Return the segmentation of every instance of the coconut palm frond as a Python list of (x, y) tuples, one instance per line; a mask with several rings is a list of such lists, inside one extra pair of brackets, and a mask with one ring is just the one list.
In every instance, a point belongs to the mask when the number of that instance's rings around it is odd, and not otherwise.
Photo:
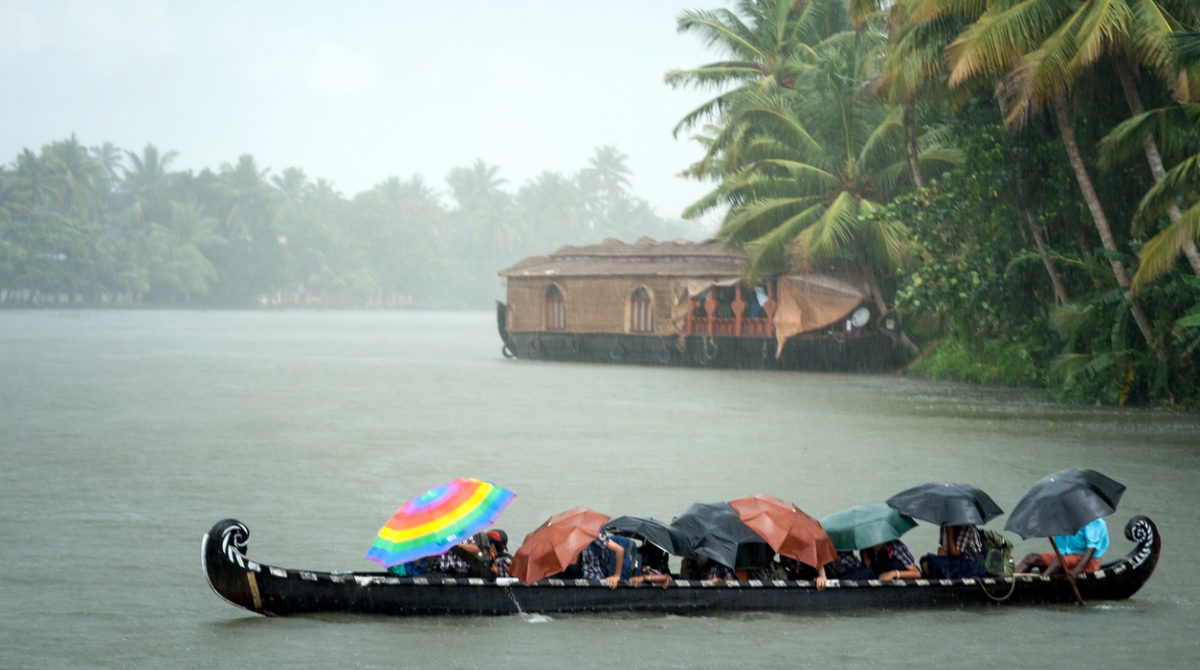
[(1169, 208), (1190, 192), (1194, 192), (1196, 185), (1200, 183), (1200, 153), (1182, 161), (1166, 173), (1163, 179), (1152, 186), (1143, 198), (1135, 215), (1135, 219), (1152, 219), (1164, 215)]
[(978, 76), (994, 76), (1007, 72), (1026, 54), (1034, 50), (1047, 35), (1063, 24), (1062, 4), (1026, 0), (1006, 6), (990, 8), (975, 22), (968, 26), (947, 48), (947, 57), (950, 64), (949, 87), (954, 88)]
[(1200, 241), (1200, 205), (1194, 205), (1183, 212), (1181, 217), (1169, 225), (1148, 241), (1139, 252), (1140, 265), (1131, 283), (1135, 290), (1142, 288), (1156, 278), (1168, 272), (1178, 259), (1187, 241)]
[(816, 197), (801, 197), (799, 198), (762, 198), (756, 199), (730, 213), (717, 233), (717, 238), (732, 244), (740, 244), (749, 243), (768, 235), (777, 228), (788, 225), (799, 216), (804, 217), (823, 208), (823, 204)]
[(821, 216), (824, 206), (819, 204), (807, 208), (790, 217), (761, 236), (745, 244), (748, 260), (746, 271), (747, 277), (756, 278), (767, 274), (785, 271), (788, 266), (789, 246), (809, 229), (817, 218)]

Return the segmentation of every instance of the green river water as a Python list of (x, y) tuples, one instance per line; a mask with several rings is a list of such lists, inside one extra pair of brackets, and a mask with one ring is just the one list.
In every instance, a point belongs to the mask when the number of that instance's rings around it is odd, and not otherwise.
[[(1192, 573), (1200, 547), (1200, 416), (1047, 404), (1032, 394), (894, 377), (574, 365), (505, 360), (492, 314), (327, 312), (0, 311), (0, 668), (121, 667), (742, 667), (1194, 667), (1200, 660), (1200, 583)], [(489, 479), (519, 493), (499, 524), (517, 541), (549, 515), (576, 505), (667, 520), (688, 504), (767, 492), (795, 502), (816, 517), (855, 504), (877, 502), (904, 488), (930, 479), (975, 483), (1008, 510), (1030, 484), (1049, 473), (1071, 466), (1095, 467), (1129, 486), (1119, 511), (1109, 519), (1114, 555), (1131, 549), (1120, 530), (1132, 514), (1154, 518), (1164, 538), (1164, 554), (1151, 581), (1130, 601), (1077, 606), (860, 612), (834, 615), (728, 614), (700, 617), (633, 615), (410, 619), (337, 615), (267, 619), (230, 606), (210, 591), (199, 567), (200, 536), (218, 519), (234, 516), (251, 528), (250, 557), (279, 566), (325, 570), (373, 569), (363, 557), (377, 530), (403, 500), (457, 475)], [(923, 525), (904, 538), (918, 556), (936, 545), (936, 531)], [(1018, 553), (1044, 549), (1042, 542), (1018, 542)]]

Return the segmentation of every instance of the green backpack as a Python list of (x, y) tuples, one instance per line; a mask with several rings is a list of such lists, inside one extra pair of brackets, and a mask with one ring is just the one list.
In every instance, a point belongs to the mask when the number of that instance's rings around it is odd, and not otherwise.
[(999, 577), (1007, 577), (1012, 575), (1014, 571), (1014, 563), (1012, 555), (1013, 545), (1004, 535), (998, 532), (989, 530), (980, 530), (983, 552), (985, 569), (988, 575)]

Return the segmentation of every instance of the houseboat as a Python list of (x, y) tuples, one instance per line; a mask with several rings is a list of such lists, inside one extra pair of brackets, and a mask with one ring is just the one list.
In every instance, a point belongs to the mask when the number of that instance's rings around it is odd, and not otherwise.
[(870, 297), (869, 285), (850, 263), (834, 260), (802, 274), (767, 277), (752, 284), (745, 280), (746, 254), (713, 241), (657, 241), (644, 237), (632, 244), (612, 239), (591, 246), (564, 246), (548, 256), (527, 258), (500, 273), (507, 285), (506, 301), (496, 305), (504, 356), (539, 360), (726, 368), (872, 372), (889, 368), (899, 324), (894, 314), (881, 314)]

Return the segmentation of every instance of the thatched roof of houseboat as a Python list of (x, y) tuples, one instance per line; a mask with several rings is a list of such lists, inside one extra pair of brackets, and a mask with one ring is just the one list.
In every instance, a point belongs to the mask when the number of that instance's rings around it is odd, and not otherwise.
[(714, 240), (695, 242), (683, 239), (660, 242), (644, 237), (632, 244), (609, 238), (596, 245), (578, 246), (566, 245), (548, 256), (529, 257), (500, 272), (501, 276), (512, 278), (557, 276), (566, 277), (661, 276), (666, 277), (739, 277), (748, 263), (743, 251), (728, 248)]

